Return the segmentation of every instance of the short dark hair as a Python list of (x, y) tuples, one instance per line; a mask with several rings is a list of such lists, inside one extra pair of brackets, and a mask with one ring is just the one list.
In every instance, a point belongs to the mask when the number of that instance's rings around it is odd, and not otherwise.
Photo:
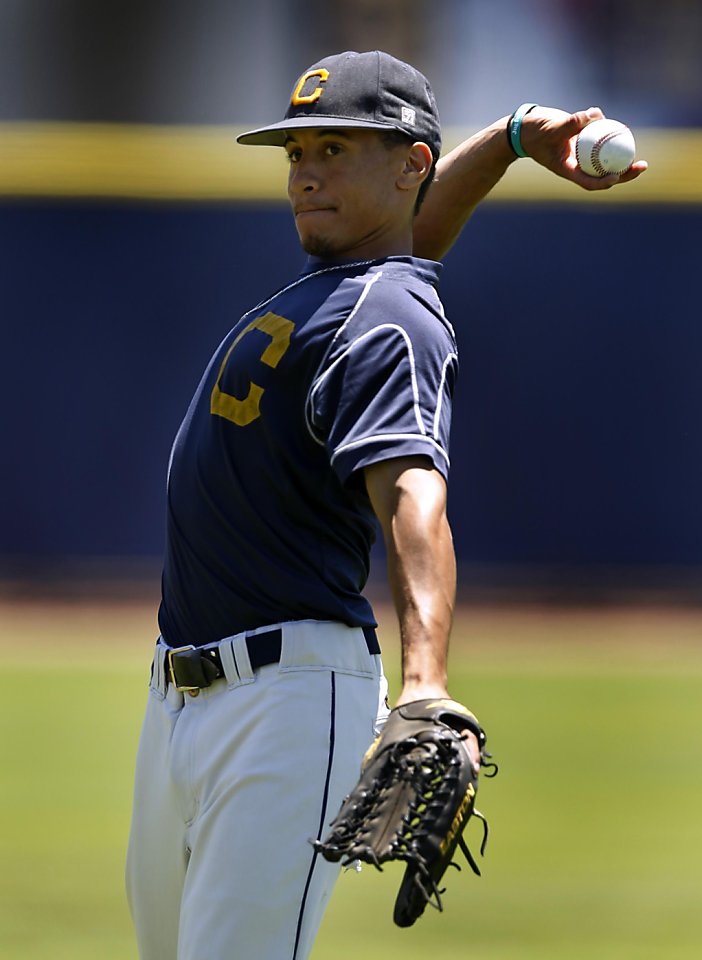
[[(414, 142), (412, 138), (400, 130), (388, 130), (381, 132), (381, 140), (385, 147), (390, 150), (401, 146), (406, 146)], [(414, 213), (416, 215), (419, 211), (436, 172), (436, 158), (432, 156), (432, 164), (428, 175), (420, 186), (417, 196)]]

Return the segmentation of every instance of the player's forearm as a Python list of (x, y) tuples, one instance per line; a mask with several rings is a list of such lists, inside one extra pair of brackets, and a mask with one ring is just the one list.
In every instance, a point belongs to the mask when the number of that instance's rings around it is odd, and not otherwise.
[(366, 484), (372, 504), (381, 524), (387, 551), (389, 579), (399, 622), (402, 644), (403, 689), (399, 702), (426, 697), (446, 697), (448, 643), (455, 601), (456, 569), (452, 538), (446, 515), (446, 485), (438, 471), (416, 465), (419, 458), (408, 458), (378, 464), (366, 469)]
[(504, 117), (482, 130), (461, 144), (438, 161), (436, 175), (414, 224), (414, 256), (440, 260), (454, 243), (468, 219), (478, 205), (499, 181), (513, 161), (517, 159), (508, 142), (506, 132), (508, 118)]
[(430, 518), (422, 528), (403, 523), (401, 510), (393, 527), (392, 537), (387, 544), (389, 578), (399, 623), (402, 646), (402, 692), (398, 702), (423, 698), (446, 695), (448, 644), (454, 611), (456, 580), (455, 558), (451, 536), (446, 518)]

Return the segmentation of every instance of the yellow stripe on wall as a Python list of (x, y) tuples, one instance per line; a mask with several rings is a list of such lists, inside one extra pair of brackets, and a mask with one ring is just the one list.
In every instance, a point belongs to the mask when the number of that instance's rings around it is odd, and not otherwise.
[[(286, 161), (280, 148), (242, 147), (234, 141), (241, 128), (222, 126), (166, 126), (52, 123), (0, 123), (0, 197), (70, 197), (192, 201), (280, 201), (285, 199)], [(635, 130), (639, 157), (649, 160), (651, 169), (635, 183), (597, 194), (582, 191), (526, 160), (515, 163), (491, 195), (491, 200), (512, 202), (605, 203), (702, 203), (702, 130)], [(450, 129), (444, 132), (447, 150), (473, 131)]]
[(142, 199), (207, 200), (281, 199), (285, 197), (286, 163), (282, 150), (245, 148), (235, 143), (236, 128), (209, 126), (139, 126), (99, 124), (18, 124), (0, 124), (0, 195), (28, 196), (137, 198)]

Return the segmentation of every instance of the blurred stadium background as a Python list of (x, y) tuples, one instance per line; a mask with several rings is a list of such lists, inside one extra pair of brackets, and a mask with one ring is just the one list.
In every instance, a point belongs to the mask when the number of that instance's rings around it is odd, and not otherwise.
[[(4, 779), (0, 807), (12, 833), (1, 853), (0, 955), (7, 958), (133, 956), (119, 878), (146, 661), (154, 635), (169, 446), (210, 352), (249, 304), (296, 273), (303, 261), (284, 201), (285, 163), (275, 150), (249, 150), (233, 143), (236, 131), (282, 115), (292, 79), (317, 58), (335, 50), (383, 48), (423, 69), (434, 85), (450, 145), (528, 99), (572, 109), (595, 105), (631, 125), (650, 171), (634, 185), (590, 196), (523, 161), (513, 166), (446, 259), (442, 294), (462, 347), (462, 373), (454, 419), (451, 513), (459, 562), (461, 607), (455, 644), (458, 694), (491, 718), (509, 774), (488, 788), (503, 838), (470, 926), (483, 957), (689, 960), (698, 956), (699, 846), (702, 578), (702, 329), (698, 291), (702, 246), (702, 5), (688, 0), (345, 0), (198, 0), (0, 0), (0, 305), (4, 360), (0, 391), (4, 438), (0, 450), (0, 648), (12, 682), (2, 702)], [(367, 920), (377, 894), (336, 901), (320, 954), (344, 960), (338, 930), (369, 958), (398, 948), (413, 957), (408, 941), (386, 940), (387, 914)], [(454, 916), (412, 939), (418, 956), (439, 931), (447, 960), (466, 955), (464, 917), (454, 900)], [(529, 722), (546, 734), (546, 747), (563, 767), (562, 795), (529, 766)], [(589, 773), (608, 749), (610, 826), (592, 820)], [(651, 766), (665, 783), (673, 832), (651, 834)], [(396, 651), (379, 558), (371, 590), (381, 606), (389, 653)], [(530, 811), (527, 835), (514, 806)], [(562, 741), (553, 731), (568, 710)], [(585, 739), (594, 723), (598, 750)]]
[(702, 194), (702, 9), (699, 4), (617, 0), (512, 2), (386, 0), (202, 2), (144, 0), (0, 0), (0, 231), (5, 368), (0, 393), (4, 419), (0, 569), (6, 583), (92, 577), (154, 578), (162, 546), (163, 480), (170, 442), (212, 347), (251, 301), (295, 273), (302, 261), (284, 201), (285, 168), (278, 151), (241, 148), (232, 140), (236, 129), (282, 115), (292, 78), (327, 50), (381, 47), (418, 64), (434, 82), (449, 144), (528, 99), (575, 109), (595, 104), (632, 125), (651, 170), (635, 185), (600, 196), (587, 195), (528, 163), (514, 165), (447, 258), (443, 287), (447, 310), (461, 336), (463, 374), (456, 408), (451, 507), (464, 589), (614, 592), (663, 588), (699, 601), (702, 558), (702, 435), (698, 427), (702, 333), (694, 290), (700, 261)]

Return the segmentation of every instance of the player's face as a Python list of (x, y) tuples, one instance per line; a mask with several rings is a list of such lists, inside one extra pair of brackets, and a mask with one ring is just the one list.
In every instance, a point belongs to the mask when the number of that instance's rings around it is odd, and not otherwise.
[(302, 247), (310, 254), (326, 258), (370, 259), (411, 252), (413, 196), (398, 186), (406, 160), (406, 150), (401, 147), (387, 148), (378, 132), (364, 129), (305, 129), (291, 131), (285, 147), (290, 163), (288, 193)]

